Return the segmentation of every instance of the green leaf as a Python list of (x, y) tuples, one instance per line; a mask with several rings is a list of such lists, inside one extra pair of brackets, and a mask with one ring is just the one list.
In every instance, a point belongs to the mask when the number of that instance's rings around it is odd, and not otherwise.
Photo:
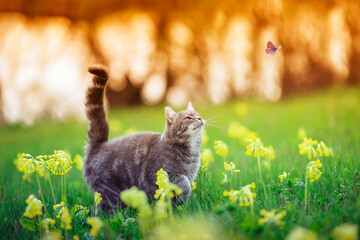
[(30, 231), (36, 231), (40, 229), (40, 227), (39, 223), (32, 220), (27, 219), (23, 218), (25, 219), (20, 219), (20, 222), (23, 227), (24, 228)]

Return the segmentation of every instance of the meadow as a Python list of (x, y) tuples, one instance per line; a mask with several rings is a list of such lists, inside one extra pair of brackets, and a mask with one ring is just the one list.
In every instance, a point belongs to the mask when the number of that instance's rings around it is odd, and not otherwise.
[[(94, 193), (88, 188), (75, 162), (65, 175), (56, 175), (49, 173), (48, 177), (41, 177), (36, 171), (28, 176), (28, 180), (23, 179), (24, 173), (20, 172), (14, 163), (19, 153), (27, 153), (33, 156), (54, 154), (54, 150), (63, 150), (70, 154), (73, 163), (77, 154), (83, 157), (87, 131), (87, 121), (69, 120), (65, 122), (41, 121), (32, 126), (16, 125), (0, 125), (0, 170), (1, 188), (0, 197), (1, 239), (33, 239), (62, 237), (68, 239), (268, 239), (357, 239), (360, 220), (359, 178), (360, 156), (360, 88), (332, 88), (322, 92), (294, 97), (277, 102), (265, 102), (252, 100), (232, 101), (222, 105), (202, 104), (193, 104), (197, 111), (214, 126), (205, 126), (208, 141), (202, 146), (202, 152), (211, 150), (211, 155), (203, 156), (202, 167), (196, 180), (196, 188), (192, 192), (190, 199), (182, 206), (164, 207), (162, 214), (156, 211), (159, 199), (149, 203), (143, 201), (140, 206), (135, 204), (141, 194), (134, 192), (130, 199), (135, 208), (119, 208), (111, 214), (103, 213), (94, 200)], [(165, 121), (163, 106), (152, 107), (139, 106), (119, 109), (108, 114), (110, 125), (110, 138), (137, 131), (149, 131), (162, 132)], [(41, 213), (32, 216), (25, 213), (31, 199), (25, 202), (31, 194), (42, 202)], [(305, 150), (300, 155), (299, 147), (305, 136), (319, 142), (309, 142), (315, 152), (309, 160)], [(260, 146), (258, 136), (265, 147), (272, 146), (275, 152), (275, 159), (271, 150), (256, 157), (256, 146)], [(216, 153), (214, 142), (219, 140), (226, 144), (227, 149)], [(244, 142), (249, 132), (255, 132), (253, 142)], [(45, 217), (55, 220), (44, 228), (42, 222)], [(322, 140), (327, 148), (316, 149)], [(52, 207), (64, 200), (65, 206)], [(309, 167), (309, 162), (322, 162)], [(144, 205), (148, 211), (146, 215), (143, 210)], [(59, 213), (59, 209), (69, 209)], [(87, 222), (90, 217), (94, 222)], [(321, 152), (326, 149), (331, 152)]]

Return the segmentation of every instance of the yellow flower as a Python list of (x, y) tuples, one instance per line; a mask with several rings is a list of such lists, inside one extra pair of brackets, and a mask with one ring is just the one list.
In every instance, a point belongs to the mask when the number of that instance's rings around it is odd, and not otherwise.
[(210, 221), (206, 219), (196, 218), (192, 218), (189, 217), (185, 218), (178, 218), (173, 221), (169, 221), (163, 224), (157, 224), (156, 227), (152, 228), (151, 234), (149, 240), (215, 240), (222, 239), (220, 233), (217, 226)]
[(24, 162), (22, 160), (22, 155), (23, 154), (19, 153), (18, 152), (17, 157), (14, 161), (14, 163), (19, 172), (23, 172), (24, 168), (23, 169), (24, 165)]
[(48, 170), (46, 166), (46, 163), (44, 159), (47, 159), (47, 156), (45, 155), (40, 155), (36, 157), (36, 170), (39, 174), (41, 176), (46, 176), (44, 175), (48, 174)]
[(275, 151), (271, 145), (267, 146), (269, 147), (263, 147), (261, 150), (260, 155), (266, 159), (267, 160), (271, 161), (275, 159)]
[(314, 182), (315, 180), (319, 179), (322, 174), (322, 172), (318, 169), (322, 167), (322, 164), (319, 159), (316, 161), (312, 161), (307, 164), (307, 178), (311, 179), (310, 180), (310, 182)]
[(27, 181), (30, 182), (31, 182), (31, 177), (30, 179), (31, 174), (24, 174), (22, 178)]
[(284, 220), (283, 222), (282, 220), (285, 215), (286, 217), (286, 212), (285, 210), (278, 213), (277, 214), (275, 209), (273, 209), (269, 212), (264, 209), (263, 208), (260, 212), (260, 215), (264, 217), (258, 220), (258, 224), (261, 226), (265, 224), (266, 223), (274, 223), (282, 229), (285, 224)]
[(56, 230), (52, 231), (50, 231), (45, 233), (45, 235), (40, 239), (45, 240), (62, 240), (62, 233), (60, 231)]
[(178, 186), (170, 182), (167, 172), (162, 169), (164, 168), (161, 168), (157, 173), (157, 180), (156, 184), (157, 184), (159, 188), (156, 191), (154, 197), (155, 199), (159, 199), (161, 201), (165, 201), (167, 197), (168, 198), (174, 198), (176, 194), (177, 196), (181, 195), (182, 191)]
[(144, 191), (139, 190), (135, 187), (131, 187), (131, 188), (121, 192), (120, 195), (121, 200), (127, 205), (136, 209), (138, 209), (140, 218), (148, 217), (152, 215), (152, 211), (148, 202), (147, 196), (146, 195)]
[(235, 169), (236, 165), (232, 162), (231, 161), (229, 165), (227, 162), (224, 162), (224, 166), (225, 170), (230, 171), (232, 173), (239, 173), (240, 171), (239, 169)]
[(251, 156), (258, 157), (260, 154), (263, 147), (263, 143), (262, 143), (260, 138), (258, 138), (253, 134), (249, 134), (249, 136), (244, 141), (249, 144), (246, 146), (247, 150), (245, 154), (249, 156)]
[(201, 145), (206, 145), (207, 144), (209, 140), (209, 136), (207, 134), (205, 130), (203, 130), (202, 134), (202, 138)]
[(316, 240), (317, 238), (317, 234), (314, 232), (309, 230), (302, 227), (297, 227), (293, 229), (292, 229), (289, 235), (286, 236), (285, 240)]
[(282, 172), (284, 173), (278, 176), (278, 177), (280, 180), (280, 182), (283, 182), (284, 178), (285, 180), (289, 174), (290, 173), (286, 173), (285, 171)]
[(323, 141), (320, 141), (318, 145), (317, 146), (316, 150), (319, 154), (320, 157), (324, 156), (327, 157), (331, 157), (329, 156), (334, 157), (333, 152), (331, 148), (327, 146), (326, 145)]
[(334, 229), (331, 233), (331, 237), (337, 240), (357, 240), (358, 238), (358, 226), (354, 224), (348, 223), (344, 223)]
[[(32, 155), (28, 154), (22, 153), (19, 159), (22, 163), (22, 166), (21, 171), (25, 173), (30, 174), (34, 172), (35, 172), (36, 168), (36, 161)], [(20, 165), (19, 162), (18, 164)]]
[(235, 111), (237, 115), (241, 116), (245, 116), (247, 114), (248, 110), (248, 108), (246, 104), (244, 103), (239, 102), (239, 104), (238, 102), (235, 106)]
[(55, 210), (61, 207), (64, 207), (65, 205), (65, 203), (63, 202), (61, 202), (58, 204), (53, 205), (53, 209)]
[(197, 188), (196, 182), (195, 181), (191, 181), (191, 189), (194, 190)]
[(34, 195), (30, 195), (26, 200), (27, 205), (28, 204), (25, 210), (24, 216), (32, 219), (38, 216), (42, 215), (42, 209), (43, 205), (41, 201), (37, 199)]
[(229, 137), (233, 138), (237, 138), (243, 141), (245, 137), (249, 135), (250, 131), (249, 129), (244, 126), (240, 123), (233, 121), (231, 123), (230, 121), (229, 127), (227, 133)]
[(314, 146), (316, 146), (318, 142), (316, 141), (318, 140), (312, 140), (310, 137), (309, 139), (305, 137), (303, 140), (303, 143), (299, 144), (299, 152), (301, 155), (305, 155), (306, 154), (309, 160), (313, 157), (315, 157), (314, 158), (318, 156), (317, 152)]
[(256, 193), (254, 193), (250, 190), (256, 188), (255, 183), (251, 183), (243, 187), (239, 190), (236, 190), (224, 191), (223, 194), (225, 197), (229, 197), (229, 200), (235, 204), (235, 203), (239, 202), (239, 206), (248, 206), (252, 205), (256, 196)]
[(93, 237), (96, 237), (98, 234), (102, 226), (104, 225), (101, 219), (97, 217), (89, 217), (87, 218), (87, 222), (90, 226), (91, 225), (90, 235)]
[(84, 163), (84, 159), (78, 154), (77, 154), (74, 159), (74, 163), (78, 164), (77, 165), (76, 167), (80, 170), (82, 171), (83, 169)]
[(72, 228), (71, 223), (72, 223), (72, 219), (68, 209), (69, 208), (63, 207), (60, 211), (59, 213), (61, 217), (60, 220), (61, 220), (61, 224), (60, 227), (66, 229), (66, 230), (70, 230)]
[(71, 165), (73, 162), (70, 157), (66, 152), (59, 150), (55, 150), (53, 155), (49, 155), (49, 160), (45, 163), (47, 163), (47, 168), (55, 175), (65, 175), (72, 167)]
[(163, 201), (156, 201), (154, 212), (154, 216), (155, 220), (160, 221), (164, 219), (168, 218), (169, 214), (168, 215), (169, 204), (167, 202)]
[(299, 128), (297, 133), (299, 140), (302, 140), (307, 137), (306, 130), (303, 128)]
[(74, 205), (75, 212), (79, 212), (77, 211), (81, 210), (85, 208), (81, 205), (75, 204), (75, 207)]
[(212, 154), (211, 150), (206, 148), (206, 149), (203, 150), (200, 156), (201, 162), (201, 170), (206, 171), (207, 171), (209, 166), (214, 160), (213, 154)]
[(102, 200), (101, 195), (100, 193), (95, 192), (94, 196), (94, 200), (95, 204), (100, 204)]
[(73, 240), (80, 240), (79, 236), (78, 235), (74, 235), (73, 238)]
[(222, 141), (214, 141), (215, 146), (214, 147), (215, 151), (216, 149), (216, 154), (217, 154), (222, 157), (224, 157), (228, 156), (228, 148), (227, 144), (226, 144)]
[(222, 173), (224, 176), (224, 178), (221, 182), (222, 185), (224, 185), (228, 184), (229, 180), (228, 181), (228, 176), (224, 173), (226, 172), (222, 172)]
[(45, 230), (45, 232), (49, 232), (49, 225), (54, 226), (55, 222), (56, 221), (50, 218), (46, 218), (42, 220), (41, 223), (42, 226)]

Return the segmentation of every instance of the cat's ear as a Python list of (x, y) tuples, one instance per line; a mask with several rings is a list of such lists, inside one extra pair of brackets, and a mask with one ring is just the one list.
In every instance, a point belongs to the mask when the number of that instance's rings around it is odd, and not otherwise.
[(187, 106), (187, 109), (185, 110), (190, 111), (194, 111), (195, 113), (195, 110), (192, 105), (190, 101)]
[(165, 107), (165, 115), (168, 122), (173, 123), (176, 118), (178, 114), (179, 113), (177, 113), (170, 107)]

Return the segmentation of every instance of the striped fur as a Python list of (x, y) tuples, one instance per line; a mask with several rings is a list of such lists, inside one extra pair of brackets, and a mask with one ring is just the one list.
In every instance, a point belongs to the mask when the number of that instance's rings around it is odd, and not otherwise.
[(177, 113), (169, 107), (165, 108), (166, 121), (164, 133), (153, 133), (145, 132), (121, 137), (108, 141), (109, 128), (107, 123), (103, 104), (104, 92), (108, 78), (107, 70), (102, 66), (91, 66), (88, 71), (94, 75), (86, 95), (86, 110), (89, 121), (87, 154), (84, 169), (84, 175), (88, 184), (93, 190), (102, 194), (103, 198), (101, 205), (105, 211), (110, 209), (115, 204), (119, 203), (119, 192), (134, 186), (145, 192), (151, 198), (157, 189), (156, 182), (156, 172), (162, 168), (168, 173), (171, 181), (179, 186), (183, 192), (182, 197), (187, 200), (191, 191), (190, 182), (195, 179), (200, 163), (200, 153), (201, 135), (205, 122), (195, 111), (190, 102), (186, 110)]
[(109, 128), (106, 118), (103, 101), (105, 89), (108, 80), (108, 76), (107, 71), (103, 66), (99, 65), (89, 66), (88, 71), (93, 74), (92, 83), (88, 88), (86, 94), (86, 102), (85, 102), (87, 118), (89, 119), (88, 134), (88, 146), (87, 151), (90, 152), (101, 146), (101, 144), (108, 140)]

